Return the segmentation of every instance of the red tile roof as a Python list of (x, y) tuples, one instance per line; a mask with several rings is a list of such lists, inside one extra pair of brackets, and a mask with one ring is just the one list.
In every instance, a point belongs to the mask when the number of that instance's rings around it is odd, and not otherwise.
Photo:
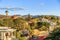
[(43, 40), (48, 37), (46, 36), (41, 36), (37, 38), (39, 39), (37, 40)]

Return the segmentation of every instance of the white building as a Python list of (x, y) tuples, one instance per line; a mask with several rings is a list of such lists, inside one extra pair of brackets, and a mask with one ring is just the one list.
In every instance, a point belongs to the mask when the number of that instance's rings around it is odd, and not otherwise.
[(41, 21), (44, 22), (49, 22), (49, 20), (48, 19), (42, 18)]
[(14, 37), (13, 33), (15, 30), (8, 27), (0, 27), (0, 40), (10, 40)]

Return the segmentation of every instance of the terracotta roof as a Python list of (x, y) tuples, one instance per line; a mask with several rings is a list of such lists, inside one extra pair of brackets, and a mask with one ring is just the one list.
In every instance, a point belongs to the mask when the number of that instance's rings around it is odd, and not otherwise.
[(43, 40), (48, 37), (46, 36), (40, 36), (39, 35), (38, 40)]

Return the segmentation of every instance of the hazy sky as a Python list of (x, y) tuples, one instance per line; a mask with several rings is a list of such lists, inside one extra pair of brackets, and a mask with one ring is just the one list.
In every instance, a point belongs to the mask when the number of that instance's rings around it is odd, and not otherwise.
[[(21, 15), (19, 14), (24, 15), (25, 15), (29, 13), (32, 15), (55, 15), (60, 16), (60, 0), (0, 0), (0, 9), (2, 6), (2, 8), (6, 7), (10, 8), (9, 7), (13, 8), (11, 7), (18, 8), (23, 8), (25, 10), (15, 11), (9, 11), (9, 15), (17, 14)], [(0, 14), (5, 14), (4, 11), (6, 10), (0, 10)]]

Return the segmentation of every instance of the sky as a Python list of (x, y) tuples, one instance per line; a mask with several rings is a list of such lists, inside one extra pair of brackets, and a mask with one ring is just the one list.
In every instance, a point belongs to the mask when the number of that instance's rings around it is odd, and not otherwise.
[[(9, 15), (15, 15), (13, 14), (21, 15), (25, 15), (29, 14), (34, 15), (53, 15), (60, 16), (60, 0), (0, 0), (0, 8), (21, 8), (24, 10), (14, 10), (16, 11), (7, 10), (9, 11)], [(5, 10), (2, 10), (0, 9), (0, 14), (5, 14)]]

